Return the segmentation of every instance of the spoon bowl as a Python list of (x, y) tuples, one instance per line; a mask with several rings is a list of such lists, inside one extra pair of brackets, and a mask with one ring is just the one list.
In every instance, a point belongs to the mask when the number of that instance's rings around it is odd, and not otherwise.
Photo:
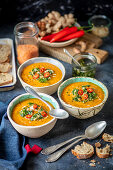
[(67, 113), (65, 110), (61, 109), (51, 109), (49, 112), (50, 115), (53, 116), (55, 115), (56, 118), (59, 119), (59, 115), (60, 115), (60, 119), (64, 119), (69, 117), (68, 111)]
[(91, 125), (86, 128), (85, 133), (86, 138), (91, 139), (97, 138), (104, 130), (106, 127), (106, 122), (104, 121), (99, 121), (101, 122), (97, 122)]
[(64, 119), (69, 117), (68, 111), (67, 113), (65, 110), (61, 109), (53, 109), (44, 99), (43, 100), (39, 94), (38, 96), (38, 92), (37, 94), (33, 89), (28, 86), (25, 87), (26, 92), (27, 92), (32, 95), (44, 102), (50, 109), (49, 114), (54, 117), (58, 119)]

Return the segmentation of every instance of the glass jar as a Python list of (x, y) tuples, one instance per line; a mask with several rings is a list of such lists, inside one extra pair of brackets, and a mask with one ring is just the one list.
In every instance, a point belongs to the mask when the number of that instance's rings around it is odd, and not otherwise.
[(28, 60), (29, 59), (33, 58), (34, 57), (38, 57), (39, 55), (38, 38), (38, 28), (36, 24), (31, 22), (20, 22), (22, 23), (18, 23), (15, 27), (14, 30), (16, 46), (17, 58), (17, 59), (19, 63), (20, 64), (21, 64)]
[(109, 34), (109, 30), (111, 25), (111, 21), (107, 16), (103, 15), (95, 15), (91, 17), (88, 21), (89, 25), (93, 24), (94, 25), (92, 31), (92, 33), (102, 38), (105, 37), (107, 37)]
[(83, 52), (85, 53), (80, 53), (75, 55), (74, 58), (79, 62), (81, 66), (77, 66), (75, 62), (74, 61), (73, 59), (72, 61), (72, 76), (75, 77), (79, 76), (82, 77), (80, 76), (87, 77), (94, 77), (96, 72), (97, 60), (95, 56), (89, 53)]

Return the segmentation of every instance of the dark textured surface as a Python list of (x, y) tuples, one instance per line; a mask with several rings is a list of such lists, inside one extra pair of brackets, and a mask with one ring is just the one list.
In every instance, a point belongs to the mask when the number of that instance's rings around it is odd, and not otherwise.
[[(93, 117), (85, 120), (80, 120), (75, 118), (71, 116), (68, 119), (64, 120), (58, 120), (55, 126), (49, 133), (42, 137), (38, 139), (27, 139), (28, 143), (32, 146), (36, 144), (44, 148), (48, 146), (53, 145), (66, 140), (73, 137), (84, 133), (85, 128), (96, 121), (105, 120), (107, 121), (107, 127), (105, 131), (110, 133), (113, 134), (113, 33), (112, 35), (104, 40), (104, 45), (101, 47), (109, 51), (109, 57), (102, 65), (98, 65), (97, 70), (96, 78), (102, 82), (106, 85), (109, 91), (109, 97), (103, 109), (100, 113)], [(42, 155), (41, 153), (38, 155), (34, 155), (30, 154), (27, 158), (23, 165), (22, 170), (74, 170), (78, 170), (99, 169), (99, 170), (103, 169), (112, 170), (113, 168), (113, 156), (107, 159), (100, 159), (95, 156), (94, 156), (90, 159), (84, 160), (79, 160), (71, 154), (70, 150), (62, 156), (57, 162), (51, 163), (45, 163), (46, 156)], [(20, 94), (25, 93), (25, 92), (21, 85), (19, 81), (18, 81), (14, 89), (14, 90), (7, 92), (0, 92), (0, 102), (3, 102), (8, 104), (13, 98)], [(13, 35), (13, 25), (11, 26), (6, 25), (2, 25), (0, 29), (0, 38), (6, 37), (10, 38), (14, 38)], [(71, 77), (71, 65), (66, 63), (62, 62), (66, 69), (66, 74), (65, 79)], [(96, 168), (94, 167), (90, 167), (89, 164), (91, 159), (95, 159), (96, 160), (100, 162), (100, 164), (96, 164)], [(94, 145), (94, 143), (101, 139), (101, 135), (98, 139), (90, 141), (87, 140), (88, 143), (90, 143)], [(59, 103), (56, 92), (54, 95), (51, 95), (56, 98)], [(47, 56), (44, 54), (40, 53), (40, 56)]]
[(6, 21), (10, 23), (10, 21), (22, 21), (26, 20), (37, 21), (37, 20), (42, 18), (43, 17), (49, 12), (53, 10), (56, 10), (60, 12), (63, 14), (71, 12), (74, 14), (75, 14), (76, 18), (83, 20), (87, 19), (91, 16), (95, 14), (103, 14), (108, 16), (113, 19), (113, 14), (112, 16), (113, 10), (113, 1), (111, 0), (87, 0), (89, 1), (83, 0), (0, 0), (0, 16), (1, 22), (3, 21), (7, 22)]

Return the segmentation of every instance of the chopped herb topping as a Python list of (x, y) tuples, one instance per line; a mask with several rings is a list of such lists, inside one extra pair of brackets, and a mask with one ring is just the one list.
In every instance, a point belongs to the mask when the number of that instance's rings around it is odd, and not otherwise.
[(34, 103), (30, 103), (32, 102), (28, 103), (30, 106), (33, 106)]
[(32, 121), (42, 119), (45, 117), (47, 117), (47, 112), (43, 109), (44, 108), (34, 103), (28, 103), (28, 106), (24, 107), (20, 112), (20, 114), (21, 116), (31, 120)]
[(24, 117), (29, 114), (31, 115), (32, 111), (28, 111), (27, 108), (23, 108), (20, 112), (20, 114), (23, 118)]
[(36, 68), (32, 69), (32, 71), (28, 73), (33, 77), (33, 79), (39, 80), (39, 82), (44, 83), (45, 83), (50, 80), (52, 75), (54, 72), (53, 70), (44, 68), (45, 67), (40, 68)]
[(82, 88), (80, 89), (74, 89), (72, 92), (72, 93), (74, 96), (73, 100), (80, 102), (86, 103), (87, 101), (91, 101), (97, 98), (97, 94), (95, 92), (93, 88), (90, 88), (90, 85), (85, 85), (87, 86), (82, 86)]
[[(73, 63), (72, 62), (73, 68), (72, 73), (73, 77), (79, 76), (90, 77), (94, 77), (96, 72), (96, 67), (93, 67), (92, 64), (95, 63), (91, 60), (87, 58), (83, 58), (85, 59), (81, 59), (77, 62), (79, 62), (81, 66), (81, 68), (77, 68), (75, 64)], [(84, 66), (84, 71), (83, 69)]]
[(30, 120), (33, 121), (33, 120), (42, 119), (44, 117), (40, 114), (42, 113), (37, 113), (33, 115)]

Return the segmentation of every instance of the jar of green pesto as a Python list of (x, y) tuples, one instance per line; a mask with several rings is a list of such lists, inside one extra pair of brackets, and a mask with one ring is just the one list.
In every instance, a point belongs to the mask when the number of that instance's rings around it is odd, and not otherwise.
[(76, 65), (76, 63), (75, 63), (73, 59), (72, 61), (72, 76), (75, 77), (79, 76), (88, 77), (94, 77), (96, 72), (97, 60), (95, 56), (89, 53), (83, 52), (85, 53), (80, 53), (75, 55), (74, 58), (79, 62), (81, 66)]

